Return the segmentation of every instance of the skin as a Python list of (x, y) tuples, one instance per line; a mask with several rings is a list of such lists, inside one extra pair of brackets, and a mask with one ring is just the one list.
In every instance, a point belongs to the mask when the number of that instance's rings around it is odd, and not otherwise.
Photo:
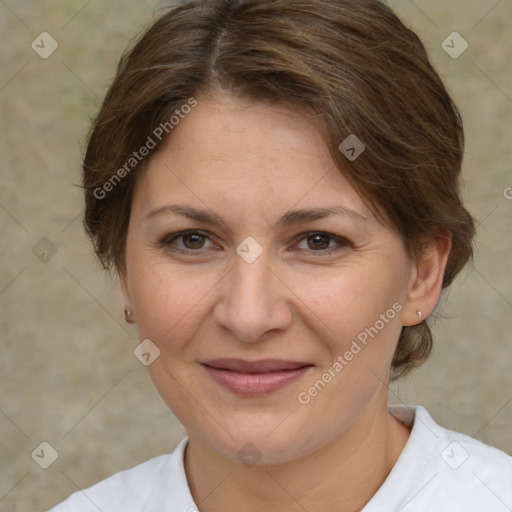
[[(418, 324), (417, 309), (427, 318), (437, 303), (450, 246), (447, 240), (432, 240), (419, 261), (410, 261), (399, 234), (377, 221), (343, 175), (335, 167), (322, 138), (320, 126), (309, 112), (216, 94), (198, 98), (198, 106), (180, 122), (162, 148), (149, 159), (134, 194), (126, 247), (126, 272), (119, 276), (124, 299), (138, 326), (139, 338), (152, 340), (162, 354), (147, 368), (162, 398), (187, 429), (189, 440), (184, 463), (192, 494), (200, 511), (291, 511), (360, 510), (382, 484), (407, 442), (410, 430), (387, 412), (387, 390), (391, 361), (402, 326)], [(198, 362), (220, 357), (254, 360), (266, 358), (307, 361), (314, 367), (297, 382), (263, 397), (242, 397), (216, 384)], [(365, 328), (372, 326), (396, 301), (403, 307), (307, 406), (298, 402), (297, 395), (312, 386)], [(280, 227), (276, 221), (288, 210), (341, 206), (354, 212)], [(149, 213), (168, 204), (188, 205), (223, 217), (226, 225), (215, 225), (167, 211), (148, 217)], [(254, 238), (264, 251), (254, 262), (246, 263), (235, 250), (248, 235)], [(256, 446), (262, 457), (255, 466), (246, 467), (236, 455), (249, 442)], [(170, 235), (188, 229), (199, 230), (204, 237), (170, 239)], [(310, 236), (319, 230), (332, 238)]]

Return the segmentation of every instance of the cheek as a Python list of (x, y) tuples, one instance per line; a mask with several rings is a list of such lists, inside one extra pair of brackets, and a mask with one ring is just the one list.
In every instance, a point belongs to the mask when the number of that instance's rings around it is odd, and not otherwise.
[(319, 277), (294, 276), (295, 286), (294, 291), (304, 304), (304, 312), (310, 311), (308, 315), (323, 331), (322, 339), (327, 340), (333, 356), (344, 352), (353, 340), (359, 336), (364, 341), (365, 335), (369, 339), (379, 336), (380, 340), (389, 338), (391, 343), (395, 342), (401, 327), (401, 310), (405, 295), (403, 279), (393, 269), (376, 264), (361, 264), (339, 269)]
[(317, 428), (325, 430), (325, 409), (334, 406), (345, 413), (338, 418), (340, 423), (332, 422), (328, 428), (333, 435), (341, 429), (346, 428), (350, 423), (367, 405), (388, 379), (392, 359), (402, 326), (401, 317), (404, 297), (403, 280), (394, 269), (375, 264), (346, 268), (335, 275), (314, 281), (315, 285), (307, 287), (306, 279), (303, 283), (307, 306), (311, 311), (309, 316), (316, 324), (314, 329), (324, 348), (321, 369), (313, 376), (305, 381), (296, 400), (305, 415), (317, 419), (311, 423), (311, 436)]
[(216, 272), (189, 270), (183, 266), (179, 267), (165, 263), (155, 263), (142, 258), (133, 258), (131, 282), (130, 288), (132, 303), (136, 316), (140, 339), (149, 338), (157, 344), (165, 345), (167, 349), (176, 349), (193, 334), (205, 312), (209, 298), (221, 276)]

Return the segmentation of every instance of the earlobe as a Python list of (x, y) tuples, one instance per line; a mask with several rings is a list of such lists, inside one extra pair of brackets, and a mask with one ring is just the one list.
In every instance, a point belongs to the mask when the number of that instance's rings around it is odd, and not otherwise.
[(411, 281), (402, 319), (404, 326), (411, 326), (419, 324), (431, 314), (435, 307), (441, 294), (444, 275), (451, 247), (451, 236), (439, 236), (431, 241), (425, 248), (417, 262), (412, 265), (411, 272)]
[(118, 274), (121, 292), (125, 306), (124, 307), (124, 316), (125, 322), (131, 324), (135, 323), (133, 312), (131, 305), (130, 294), (129, 295), (127, 280), (125, 275)]
[(125, 322), (128, 323), (132, 324), (135, 323), (133, 316), (133, 312), (131, 309), (127, 309), (125, 306), (124, 313)]

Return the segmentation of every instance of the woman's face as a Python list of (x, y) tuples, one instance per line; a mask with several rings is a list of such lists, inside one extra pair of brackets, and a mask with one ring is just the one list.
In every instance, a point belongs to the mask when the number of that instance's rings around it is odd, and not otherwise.
[(314, 452), (347, 430), (361, 415), (386, 409), (389, 368), (402, 325), (414, 272), (398, 235), (378, 222), (333, 163), (316, 124), (304, 112), (224, 97), (198, 99), (198, 105), (173, 130), (171, 139), (151, 158), (135, 189), (126, 247), (126, 276), (122, 279), (123, 293), (138, 325), (140, 340), (150, 339), (161, 352), (148, 369), (161, 396), (189, 432), (220, 453), (233, 459), (250, 442), (262, 453), (262, 462), (277, 463)]

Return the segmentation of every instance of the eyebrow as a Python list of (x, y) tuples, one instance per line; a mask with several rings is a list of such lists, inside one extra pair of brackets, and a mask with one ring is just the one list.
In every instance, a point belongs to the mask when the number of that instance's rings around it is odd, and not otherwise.
[[(288, 211), (282, 215), (276, 224), (277, 227), (287, 227), (304, 222), (317, 220), (332, 216), (347, 216), (367, 224), (369, 220), (357, 212), (351, 209), (341, 206), (332, 206), (334, 207), (301, 209)], [(173, 213), (199, 222), (203, 222), (215, 226), (221, 226), (227, 229), (228, 225), (224, 219), (211, 211), (203, 209), (199, 209), (188, 205), (176, 205), (168, 204), (152, 210), (146, 215), (144, 220), (148, 220), (157, 216), (169, 213)]]

